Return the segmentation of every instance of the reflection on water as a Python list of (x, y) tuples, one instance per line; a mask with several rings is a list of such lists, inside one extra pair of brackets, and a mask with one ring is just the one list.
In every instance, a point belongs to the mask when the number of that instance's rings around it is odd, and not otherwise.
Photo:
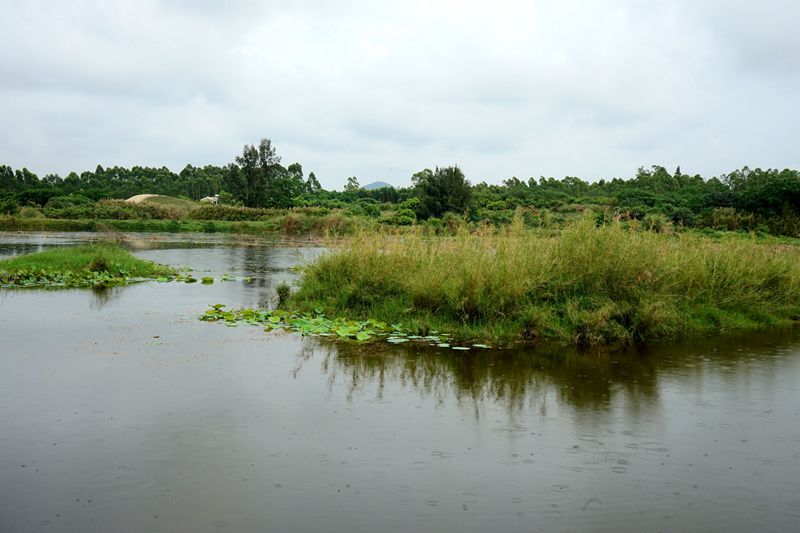
[[(426, 396), (454, 399), (478, 407), (485, 402), (502, 404), (512, 413), (528, 409), (553, 389), (559, 401), (581, 411), (607, 411), (620, 402), (638, 408), (655, 405), (659, 400), (659, 388), (665, 380), (684, 379), (703, 380), (706, 374), (716, 375), (729, 386), (735, 387), (738, 381), (749, 382), (757, 373), (759, 382), (769, 383), (782, 368), (778, 363), (784, 358), (800, 350), (800, 332), (786, 331), (708, 339), (701, 339), (614, 352), (586, 352), (567, 347), (528, 348), (455, 352), (422, 345), (361, 345), (354, 343), (323, 343), (322, 367), (332, 382), (345, 381), (351, 393), (375, 386), (376, 399), (382, 399), (388, 384), (411, 388)], [(309, 341), (299, 355), (298, 373), (306, 362), (319, 355), (318, 343)]]
[[(230, 274), (238, 281), (203, 284), (145, 283), (103, 291), (0, 291), (0, 531), (262, 531), (455, 531), (791, 531), (800, 527), (800, 334), (793, 332), (662, 345), (628, 353), (580, 353), (566, 349), (452, 351), (410, 346), (335, 344), (247, 327), (231, 328), (195, 320), (212, 303), (251, 307), (269, 300), (276, 284), (295, 278), (293, 267), (321, 253), (321, 249), (213, 236), (160, 235), (128, 240), (138, 256), (173, 265), (191, 265), (198, 276)], [(0, 250), (67, 244), (87, 236), (14, 235)]]
[(306, 365), (314, 365), (318, 359), (330, 385), (339, 384), (346, 387), (348, 399), (372, 393), (376, 401), (382, 401), (390, 388), (409, 389), (438, 402), (453, 401), (470, 408), (478, 418), (486, 405), (504, 407), (511, 421), (530, 412), (548, 413), (548, 402), (568, 407), (578, 413), (594, 416), (602, 416), (621, 408), (631, 420), (654, 415), (660, 408), (663, 392), (672, 382), (693, 383), (716, 383), (724, 390), (737, 391), (753, 382), (772, 389), (787, 357), (792, 361), (800, 351), (800, 333), (788, 332), (752, 335), (747, 338), (703, 339), (615, 353), (586, 353), (569, 348), (485, 350), (458, 353), (424, 346), (419, 347), (322, 343), (308, 340), (299, 353), (294, 375), (299, 374)]
[(120, 297), (123, 293), (124, 287), (94, 287), (90, 289), (93, 296), (91, 303), (91, 308), (94, 310), (99, 310), (110, 301), (115, 298)]

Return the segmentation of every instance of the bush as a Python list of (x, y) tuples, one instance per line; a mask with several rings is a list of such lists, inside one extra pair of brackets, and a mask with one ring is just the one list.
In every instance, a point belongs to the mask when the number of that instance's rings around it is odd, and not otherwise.
[(265, 220), (285, 211), (267, 209), (225, 205), (218, 205), (208, 204), (193, 209), (186, 215), (188, 219), (195, 220), (212, 220), (235, 221), (254, 221)]
[(18, 211), (19, 207), (15, 197), (10, 194), (5, 196), (0, 197), (0, 214), (14, 215)]
[(30, 219), (35, 218), (45, 218), (45, 216), (40, 209), (34, 207), (24, 206), (18, 209), (17, 217)]
[(392, 225), (401, 226), (408, 226), (413, 225), (416, 221), (416, 215), (414, 211), (410, 209), (405, 208), (397, 210), (391, 217), (383, 219), (382, 222)]
[(464, 216), (456, 214), (452, 212), (446, 212), (442, 217), (442, 222), (444, 226), (448, 232), (454, 233), (458, 231), (467, 226), (467, 222)]
[(742, 230), (749, 231), (757, 226), (756, 217), (750, 213), (742, 213), (733, 208), (727, 207), (713, 209), (712, 215), (712, 227), (715, 229), (722, 229), (730, 231), (735, 231)]
[(660, 213), (650, 213), (644, 217), (643, 224), (645, 229), (659, 233), (667, 231), (670, 227), (670, 223), (666, 216)]
[(81, 194), (69, 194), (71, 195), (58, 196), (51, 198), (44, 207), (51, 209), (60, 209), (77, 206), (88, 206), (94, 203), (94, 201), (87, 197)]

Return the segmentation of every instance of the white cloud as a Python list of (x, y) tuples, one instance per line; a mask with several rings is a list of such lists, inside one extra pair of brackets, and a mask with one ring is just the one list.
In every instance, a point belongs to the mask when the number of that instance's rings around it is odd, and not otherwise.
[(222, 164), (232, 160), (244, 144), (270, 136), (286, 162), (300, 161), (306, 170), (314, 170), (326, 187), (340, 187), (348, 175), (403, 184), (419, 168), (458, 162), (472, 180), (497, 182), (509, 176), (576, 175), (591, 179), (631, 175), (639, 165), (659, 164), (714, 176), (742, 165), (800, 168), (800, 103), (800, 46), (796, 30), (800, 9), (794, 0), (774, 0), (757, 3), (688, 0), (517, 2), (414, 1), (401, 3), (351, 2), (228, 2), (167, 0), (159, 2), (1, 2), (4, 45), (0, 50), (0, 119), (6, 126), (0, 138), (0, 162), (42, 173), (90, 169), (97, 164), (166, 165), (178, 171), (186, 164)]

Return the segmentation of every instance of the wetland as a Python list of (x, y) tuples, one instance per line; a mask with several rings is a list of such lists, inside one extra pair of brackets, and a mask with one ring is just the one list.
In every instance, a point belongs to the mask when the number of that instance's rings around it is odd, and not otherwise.
[[(297, 278), (297, 266), (307, 264), (325, 251), (319, 244), (210, 234), (126, 234), (123, 241), (137, 258), (176, 268), (191, 266), (194, 277), (219, 280), (212, 284), (146, 282), (97, 290), (0, 290), (0, 436), (0, 531), (104, 531), (125, 528), (140, 531), (249, 531), (254, 530), (339, 531), (487, 531), (794, 530), (800, 523), (800, 336), (792, 327), (742, 335), (709, 335), (604, 353), (582, 352), (571, 346), (457, 350), (416, 343), (338, 342), (252, 326), (226, 327), (197, 320), (211, 304), (222, 303), (232, 309), (263, 309), (275, 306), (276, 288)], [(0, 234), (0, 258), (95, 241), (99, 235), (87, 233)]]

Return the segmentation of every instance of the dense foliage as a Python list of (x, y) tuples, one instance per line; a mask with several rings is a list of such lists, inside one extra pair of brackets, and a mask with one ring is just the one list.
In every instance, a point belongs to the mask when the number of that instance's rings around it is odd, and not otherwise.
[[(414, 174), (411, 187), (365, 190), (354, 175), (348, 178), (343, 191), (324, 190), (313, 172), (306, 177), (299, 162), (283, 167), (271, 141), (263, 138), (257, 146), (244, 145), (242, 154), (227, 166), (186, 167), (177, 174), (164, 167), (103, 168), (61, 176), (50, 174), (40, 177), (26, 169), (16, 170), (0, 164), (0, 213), (24, 215), (26, 207), (29, 215), (53, 218), (193, 218), (190, 214), (164, 210), (161, 216), (154, 211), (147, 216), (106, 200), (127, 198), (145, 192), (195, 200), (218, 194), (220, 203), (257, 209), (310, 207), (328, 210), (341, 210), (345, 216), (368, 218), (387, 225), (410, 225), (423, 220), (432, 227), (447, 226), (454, 218), (473, 223), (508, 224), (517, 213), (531, 226), (548, 226), (562, 223), (589, 209), (596, 214), (599, 223), (615, 220), (636, 220), (657, 231), (667, 225), (765, 232), (779, 235), (800, 236), (800, 171), (788, 169), (751, 169), (746, 167), (710, 179), (660, 167), (640, 168), (632, 179), (585, 181), (577, 177), (528, 179), (508, 178), (500, 185), (470, 184), (457, 166), (423, 170)], [(230, 221), (233, 211), (195, 211), (200, 219), (216, 219), (217, 213)], [(236, 211), (236, 220), (257, 220), (263, 218), (263, 211)]]

